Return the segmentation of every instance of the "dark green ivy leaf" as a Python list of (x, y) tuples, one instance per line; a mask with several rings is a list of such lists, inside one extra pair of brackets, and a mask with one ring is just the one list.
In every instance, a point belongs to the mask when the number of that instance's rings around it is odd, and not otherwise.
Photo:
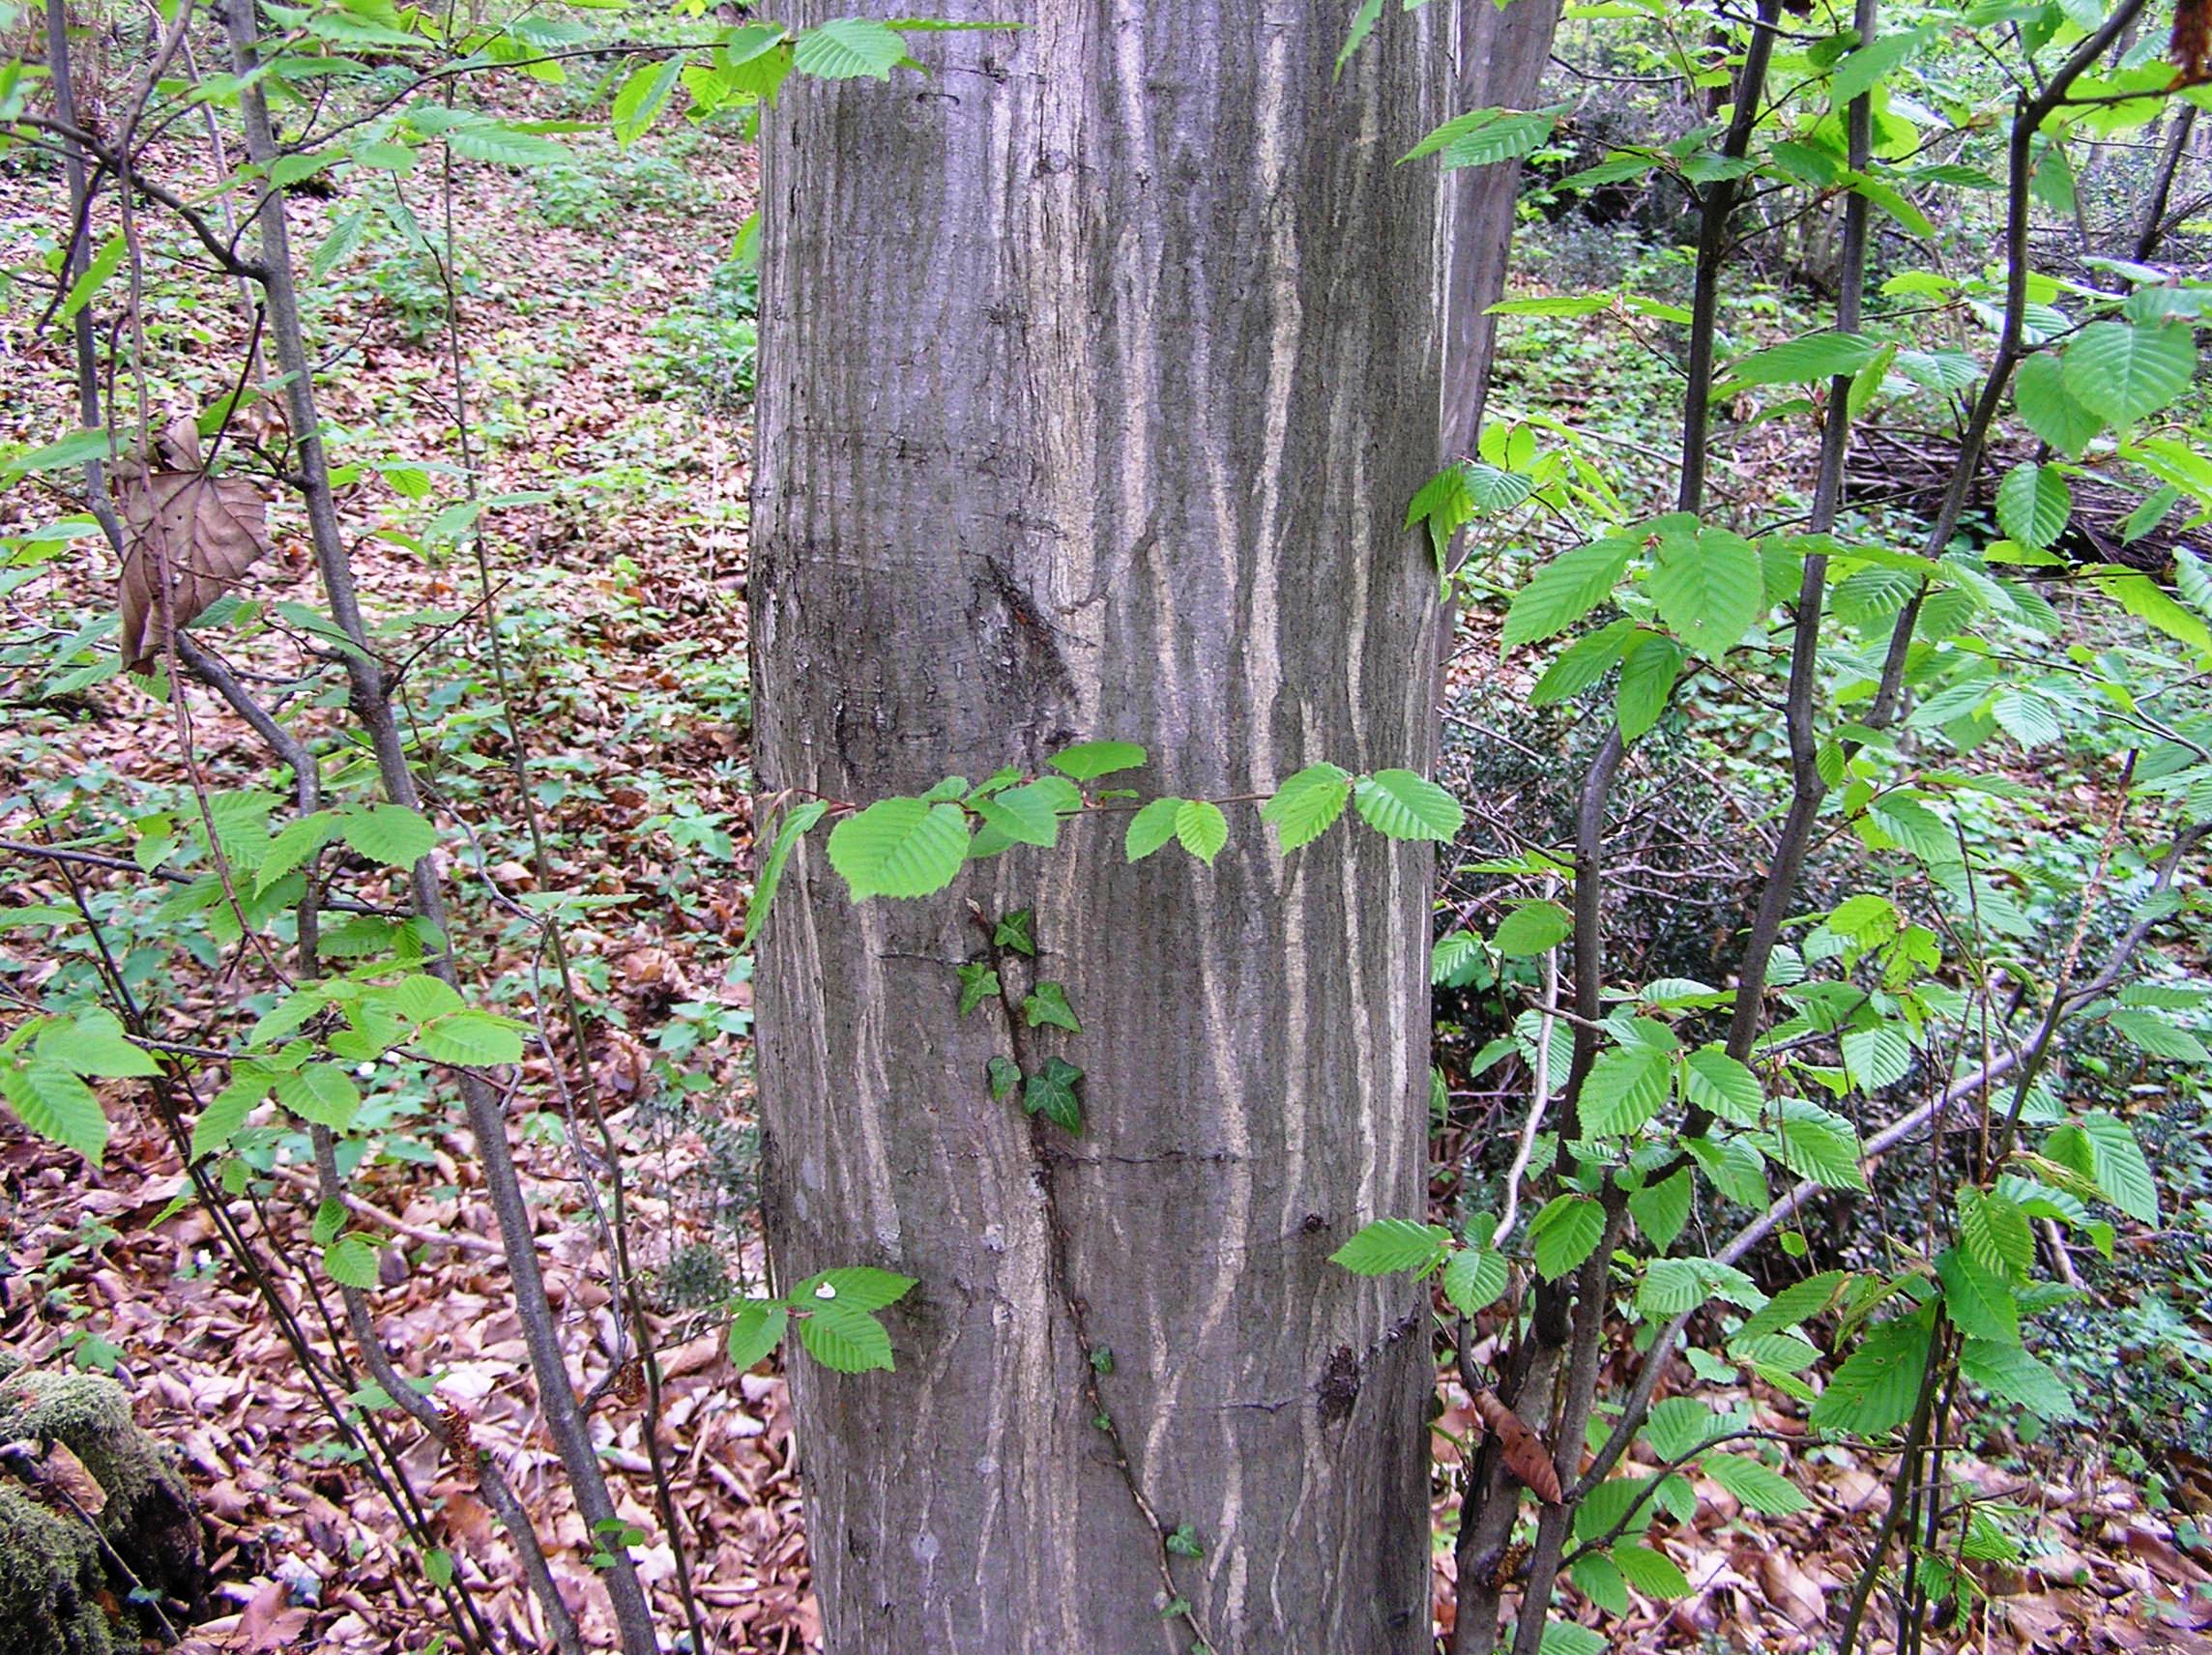
[(1082, 1033), (1081, 1027), (1067, 1000), (1063, 986), (1056, 981), (1047, 980), (1036, 983), (1034, 991), (1025, 999), (1023, 1008), (1027, 1024), (1033, 1028), (1047, 1024), (1061, 1028), (1072, 1033)]
[(998, 973), (987, 962), (978, 961), (961, 965), (957, 970), (961, 986), (957, 1010), (962, 1017), (969, 1014), (987, 1000), (997, 997), (1001, 992), (1001, 983)]
[(992, 1098), (1002, 1100), (1008, 1095), (1023, 1079), (1018, 1065), (1006, 1057), (995, 1055), (988, 1060), (986, 1066), (987, 1083)]
[(1024, 1090), (1023, 1103), (1025, 1111), (1033, 1115), (1040, 1114), (1072, 1134), (1080, 1134), (1082, 1127), (1080, 1103), (1073, 1089), (1084, 1073), (1081, 1069), (1058, 1057), (1048, 1059), (1042, 1070), (1029, 1077)]
[(994, 945), (1010, 948), (1027, 957), (1035, 957), (1036, 947), (1033, 939), (1033, 910), (1022, 909), (1003, 916), (995, 927), (993, 939)]

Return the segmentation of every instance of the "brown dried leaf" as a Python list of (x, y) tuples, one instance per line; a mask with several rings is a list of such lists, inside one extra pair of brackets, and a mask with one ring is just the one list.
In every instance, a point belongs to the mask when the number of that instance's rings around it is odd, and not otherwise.
[(1546, 1503), (1558, 1503), (1563, 1492), (1553, 1461), (1536, 1433), (1498, 1397), (1494, 1391), (1487, 1388), (1476, 1393), (1472, 1403), (1490, 1432), (1496, 1437), (1509, 1470)]
[(146, 673), (174, 631), (189, 625), (270, 549), (266, 504), (252, 481), (240, 476), (211, 477), (201, 462), (196, 425), (189, 415), (180, 415), (160, 433), (151, 457), (127, 459), (117, 466), (118, 497), (126, 527), (126, 544), (119, 585), (120, 651), (129, 669)]

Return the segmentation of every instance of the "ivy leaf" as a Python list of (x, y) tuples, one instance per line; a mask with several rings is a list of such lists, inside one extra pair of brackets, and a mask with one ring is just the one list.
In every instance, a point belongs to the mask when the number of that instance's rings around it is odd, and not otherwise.
[(1508, 1280), (1507, 1264), (1502, 1255), (1491, 1248), (1470, 1246), (1454, 1253), (1442, 1270), (1441, 1286), (1447, 1300), (1464, 1316), (1471, 1317), (1503, 1295)]
[(998, 972), (986, 961), (964, 963), (956, 969), (960, 987), (957, 1015), (968, 1016), (979, 1005), (1002, 995), (1002, 986)]
[(1557, 902), (1540, 900), (1527, 903), (1517, 908), (1500, 923), (1493, 940), (1499, 952), (1509, 958), (1528, 957), (1542, 954), (1556, 945), (1572, 932), (1572, 916)]
[(1371, 1276), (1412, 1270), (1426, 1272), (1441, 1258), (1452, 1237), (1443, 1227), (1392, 1218), (1375, 1220), (1358, 1231), (1331, 1256), (1329, 1262), (1356, 1274)]
[(788, 1325), (788, 1312), (784, 1306), (769, 1301), (747, 1300), (740, 1304), (731, 1321), (726, 1339), (726, 1351), (731, 1364), (741, 1373), (750, 1370), (781, 1343)]
[(2062, 361), (2063, 388), (2078, 403), (2114, 427), (2129, 425), (2166, 407), (2188, 388), (2198, 360), (2192, 328), (2187, 322), (2137, 324), (2103, 320), (2086, 326), (2066, 348)]
[(1542, 1208), (1531, 1223), (1529, 1233), (1535, 1264), (1540, 1276), (1547, 1281), (1557, 1280), (1587, 1260), (1602, 1237), (1605, 1221), (1602, 1207), (1595, 1200), (1568, 1193), (1555, 1198)]
[(993, 945), (1010, 948), (1026, 957), (1034, 958), (1037, 950), (1033, 938), (1033, 910), (1026, 908), (1007, 914), (998, 920), (994, 928)]
[(1073, 1089), (1084, 1073), (1080, 1068), (1056, 1056), (1048, 1059), (1040, 1071), (1028, 1077), (1023, 1099), (1024, 1110), (1031, 1115), (1039, 1114), (1070, 1133), (1080, 1135), (1082, 1127), (1080, 1103)]
[(1095, 740), (1076, 743), (1049, 757), (1048, 763), (1056, 769), (1079, 783), (1141, 767), (1148, 761), (1148, 750), (1140, 744), (1116, 740)]
[(1449, 843), (1459, 832), (1465, 814), (1458, 800), (1442, 788), (1409, 769), (1389, 769), (1359, 778), (1353, 792), (1357, 814), (1374, 829), (1387, 837), (1404, 840), (1430, 839)]
[(1786, 1516), (1807, 1508), (1811, 1501), (1787, 1479), (1759, 1461), (1750, 1457), (1717, 1452), (1705, 1455), (1700, 1464), (1703, 1473), (1736, 1498), (1746, 1508), (1764, 1515)]
[(843, 1374), (894, 1369), (889, 1333), (875, 1317), (856, 1306), (831, 1300), (807, 1304), (809, 1314), (798, 1323), (800, 1341), (810, 1355), (827, 1367)]
[(338, 828), (348, 846), (366, 858), (385, 866), (408, 868), (432, 851), (436, 841), (435, 828), (417, 811), (391, 804), (378, 804), (346, 811), (339, 820)]
[(374, 1289), (378, 1284), (378, 1264), (376, 1248), (359, 1234), (348, 1234), (337, 1236), (322, 1249), (321, 1257), (324, 1268), (332, 1280), (344, 1287), (362, 1290)]
[(1261, 819), (1275, 828), (1280, 848), (1285, 854), (1314, 840), (1341, 816), (1352, 790), (1352, 778), (1343, 769), (1324, 761), (1306, 767), (1286, 779), (1260, 811)]
[(1012, 1092), (1015, 1087), (1021, 1084), (1022, 1076), (1017, 1064), (1004, 1055), (994, 1055), (986, 1062), (986, 1082), (991, 1096), (996, 1100), (1002, 1100)]
[(895, 797), (880, 800), (840, 823), (832, 829), (826, 847), (832, 868), (844, 879), (855, 903), (876, 896), (917, 899), (946, 887), (957, 875), (966, 859), (971, 835), (962, 809), (950, 803), (932, 804), (917, 798)]
[(1209, 866), (1226, 842), (1228, 834), (1227, 823), (1221, 810), (1211, 802), (1204, 800), (1186, 800), (1179, 805), (1175, 818), (1176, 836), (1184, 849)]
[(1063, 985), (1056, 981), (1047, 980), (1036, 983), (1034, 991), (1024, 999), (1023, 1009), (1028, 1026), (1033, 1029), (1046, 1024), (1079, 1034), (1083, 1031), (1067, 1000)]

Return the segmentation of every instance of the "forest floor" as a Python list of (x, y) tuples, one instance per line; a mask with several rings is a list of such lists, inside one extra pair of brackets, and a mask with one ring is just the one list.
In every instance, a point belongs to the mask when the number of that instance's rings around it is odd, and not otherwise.
[[(746, 315), (729, 250), (751, 199), (750, 151), (723, 133), (666, 130), (628, 150), (574, 135), (579, 164), (548, 177), (462, 164), (453, 175), (471, 412), (487, 495), (532, 497), (488, 514), (484, 541), (555, 889), (582, 895), (562, 911), (593, 1037), (585, 1053), (549, 1041), (573, 1078), (591, 1077), (628, 1169), (629, 1226), (655, 1287), (668, 1383), (660, 1424), (695, 1586), (715, 1648), (742, 1655), (817, 1647), (784, 1382), (771, 1373), (733, 1374), (705, 1303), (760, 1268), (749, 1228), (749, 982), (736, 952), (750, 872), (745, 673)], [(0, 1122), (0, 1344), (39, 1361), (109, 1365), (131, 1389), (140, 1423), (175, 1444), (203, 1500), (225, 1602), (189, 1640), (197, 1649), (425, 1649), (443, 1622), (389, 1507), (335, 1446), (323, 1408), (255, 1289), (220, 1255), (204, 1213), (167, 1208), (184, 1182), (177, 1158), (145, 1099), (120, 1084), (105, 1092), (115, 1135), (100, 1172)], [(326, 284), (315, 323), (344, 358), (325, 403), (343, 439), (432, 467), (435, 500), (368, 478), (345, 501), (371, 611), (424, 649), (407, 682), (442, 823), (451, 824), (479, 988), (531, 1018), (550, 977), (528, 920), (542, 887), (480, 632), (474, 560), (380, 537), (421, 530), (452, 488), (454, 424), (435, 285), (394, 241), (381, 240)], [(526, 1365), (465, 1135), (428, 1089), (393, 1102), (363, 1183), (395, 1236), (375, 1301), (390, 1343), (510, 1469), (595, 1636), (607, 1630), (583, 1530), (529, 1400)], [(1991, 1571), (1967, 1641), (1980, 1650), (2212, 1649), (2212, 1573), (2184, 1516), (2155, 1512), (2080, 1438), (2033, 1455), (2005, 1440), (1959, 1469), (1986, 1494), (2044, 1510), (2056, 1544), (2023, 1567)], [(1694, 1594), (1613, 1623), (1637, 1647), (1817, 1650), (1883, 1498), (1877, 1464), (1824, 1448), (1792, 1466), (1813, 1506), (1794, 1519), (1742, 1523), (1725, 1491), (1702, 1485), (1696, 1521), (1658, 1530)], [(26, 837), (31, 814), (90, 796), (156, 797), (189, 785), (178, 722), (125, 680), (109, 680), (13, 722), (0, 761), (0, 837)], [(514, 1144), (540, 1217), (538, 1240), (582, 1385), (606, 1374), (618, 1350), (599, 1236), (578, 1194), (597, 1153), (546, 1114), (517, 1115)], [(460, 1470), (404, 1430), (399, 1456), (485, 1615), (543, 1634), (511, 1551)], [(34, 392), (0, 410), (0, 440), (47, 442), (69, 424), (69, 361), (18, 300), (4, 342), (10, 380)], [(639, 1401), (619, 1387), (598, 1413), (624, 1516), (657, 1537)], [(314, 1202), (298, 1171), (281, 1171), (244, 1215), (280, 1264), (306, 1258)], [(50, 176), (0, 171), (0, 238), (13, 257), (58, 225)], [(188, 1031), (247, 992), (233, 960), (163, 976), (158, 994)], [(89, 556), (56, 587), (7, 600), (40, 626), (106, 610), (106, 571)], [(194, 706), (191, 752), (207, 772), (258, 775), (264, 763), (245, 730), (203, 700)], [(279, 514), (276, 550), (249, 584), (264, 602), (314, 600), (302, 525)], [(12, 999), (56, 967), (17, 934), (0, 956), (0, 994)], [(0, 898), (13, 905), (69, 900), (50, 873), (0, 862)], [(680, 1626), (671, 1550), (656, 1538), (637, 1552), (666, 1625)], [(279, 1269), (279, 1289), (317, 1350), (333, 1348), (303, 1269)], [(236, 341), (235, 316), (164, 314), (156, 339)], [(25, 488), (0, 498), (0, 531), (38, 521), (51, 502)], [(318, 244), (344, 201), (294, 203), (303, 245)], [(1449, 1544), (1439, 1543), (1439, 1622), (1451, 1615)], [(4, 667), (10, 706), (24, 707), (37, 675)], [(1793, 1414), (1752, 1396), (1761, 1426), (1788, 1434)], [(1470, 1427), (1465, 1398), (1447, 1391), (1446, 1428)], [(525, 1082), (541, 1098), (552, 1079), (540, 1060)], [(208, 384), (234, 370), (210, 347)]]

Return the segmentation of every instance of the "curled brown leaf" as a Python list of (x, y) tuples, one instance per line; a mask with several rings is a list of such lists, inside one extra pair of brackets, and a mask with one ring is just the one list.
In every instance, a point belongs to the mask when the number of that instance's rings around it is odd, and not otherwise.
[(127, 534), (119, 585), (120, 653), (131, 671), (147, 672), (171, 636), (202, 614), (270, 549), (266, 502), (250, 479), (233, 475), (211, 477), (202, 461), (196, 425), (189, 414), (174, 418), (152, 445), (153, 453), (125, 459), (116, 467), (117, 493)]
[(1473, 1395), (1472, 1404), (1490, 1433), (1496, 1437), (1507, 1466), (1520, 1481), (1547, 1503), (1557, 1503), (1562, 1497), (1561, 1485), (1551, 1456), (1535, 1432), (1499, 1399), (1494, 1391), (1486, 1388)]

